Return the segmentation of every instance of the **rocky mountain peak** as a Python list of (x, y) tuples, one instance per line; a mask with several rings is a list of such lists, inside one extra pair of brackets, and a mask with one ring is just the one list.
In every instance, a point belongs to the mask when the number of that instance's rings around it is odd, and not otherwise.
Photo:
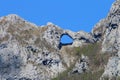
[(0, 21), (8, 21), (14, 23), (15, 22), (16, 24), (16, 22), (21, 20), (24, 21), (24, 20), (17, 15), (15, 14), (10, 14), (6, 16), (0, 18)]

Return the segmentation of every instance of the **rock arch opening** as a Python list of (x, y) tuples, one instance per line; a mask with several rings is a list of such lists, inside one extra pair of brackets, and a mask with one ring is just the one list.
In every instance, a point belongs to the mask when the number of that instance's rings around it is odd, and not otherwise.
[(61, 47), (63, 46), (72, 45), (73, 43), (73, 38), (68, 34), (62, 34), (60, 38), (59, 49), (63, 48)]

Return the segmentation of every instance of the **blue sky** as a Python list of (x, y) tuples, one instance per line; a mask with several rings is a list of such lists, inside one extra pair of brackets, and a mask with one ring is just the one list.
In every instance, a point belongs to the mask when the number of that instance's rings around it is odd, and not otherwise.
[(77, 31), (83, 30), (87, 32), (90, 32), (94, 25), (101, 19), (105, 17), (106, 17), (107, 13), (108, 13), (111, 6), (111, 4), (116, 0), (1, 0), (0, 3), (0, 16), (4, 16), (10, 14), (16, 14), (27, 20), (36, 24), (40, 26), (40, 25), (44, 25), (48, 22), (51, 22), (58, 25), (59, 26), (64, 29), (69, 29), (76, 32)]

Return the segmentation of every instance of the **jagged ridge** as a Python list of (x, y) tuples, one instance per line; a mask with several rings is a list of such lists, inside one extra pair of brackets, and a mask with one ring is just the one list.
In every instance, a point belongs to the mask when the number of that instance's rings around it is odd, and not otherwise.
[[(10, 80), (48, 80), (58, 76), (58, 74), (63, 72), (67, 70), (72, 67), (71, 71), (67, 73), (69, 73), (69, 75), (77, 73), (82, 73), (87, 72), (87, 73), (91, 72), (95, 74), (95, 73), (100, 71), (104, 69), (103, 65), (106, 66), (105, 69), (103, 75), (99, 74), (99, 78), (102, 80), (107, 77), (111, 79), (114, 77), (117, 79), (120, 75), (119, 60), (119, 42), (120, 32), (119, 34), (120, 29), (119, 25), (120, 21), (119, 22), (120, 16), (119, 17), (120, 11), (120, 1), (118, 0), (114, 3), (113, 3), (112, 7), (107, 17), (96, 24), (92, 31), (89, 33), (82, 31), (77, 32), (73, 32), (69, 30), (64, 30), (59, 27), (58, 26), (51, 23), (48, 23), (47, 25), (40, 27), (25, 20), (14, 14), (13, 14), (3, 17), (0, 18), (0, 72), (1, 80), (5, 80), (3, 79)], [(61, 38), (63, 35), (67, 35), (71, 37), (73, 40), (73, 44), (65, 46), (60, 43)], [(96, 65), (94, 61), (96, 57), (99, 59), (97, 59), (100, 63)], [(107, 65), (106, 64), (108, 57), (110, 57), (108, 62)], [(94, 67), (95, 69), (99, 68), (97, 71), (93, 70)], [(102, 62), (101, 60), (106, 61)], [(108, 54), (107, 56), (106, 58), (106, 54)], [(97, 57), (97, 55), (99, 56), (101, 57)], [(98, 76), (97, 78), (94, 79), (98, 79)]]

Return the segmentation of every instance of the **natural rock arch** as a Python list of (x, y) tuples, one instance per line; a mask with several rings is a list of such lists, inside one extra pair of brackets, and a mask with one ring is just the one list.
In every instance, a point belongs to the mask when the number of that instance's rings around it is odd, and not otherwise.
[[(64, 33), (60, 36), (59, 49), (63, 48), (61, 47), (63, 46), (72, 45), (74, 40), (73, 39), (68, 33)], [(63, 36), (68, 36), (71, 40), (72, 38), (72, 42), (64, 43), (61, 42), (61, 40)]]

